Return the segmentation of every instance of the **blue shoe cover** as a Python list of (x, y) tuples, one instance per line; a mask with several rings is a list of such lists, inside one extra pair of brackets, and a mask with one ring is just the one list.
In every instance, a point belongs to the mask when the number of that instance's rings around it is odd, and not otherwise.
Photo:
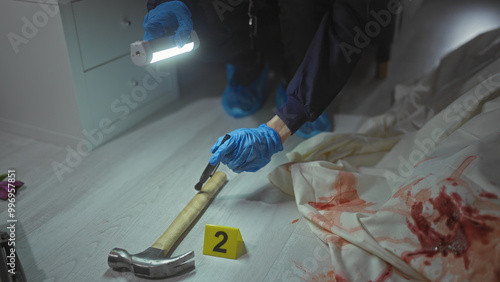
[(268, 78), (269, 67), (266, 63), (261, 72), (255, 80), (248, 86), (237, 85), (233, 78), (236, 68), (232, 65), (226, 64), (227, 79), (228, 83), (222, 97), (222, 104), (227, 113), (234, 118), (241, 118), (252, 114), (259, 110), (263, 104), (265, 88)]
[[(314, 136), (322, 132), (331, 131), (331, 123), (326, 112), (323, 112), (315, 121), (311, 122), (307, 122), (295, 133), (304, 138), (309, 138)], [(287, 100), (287, 94), (285, 89), (282, 83), (279, 84), (276, 94), (275, 101), (277, 108), (281, 108), (285, 104)]]
[(326, 112), (323, 112), (315, 121), (311, 122), (307, 122), (302, 126), (300, 128), (296, 133), (298, 135), (304, 138), (309, 138), (314, 136), (322, 132), (326, 132), (331, 130), (331, 123)]

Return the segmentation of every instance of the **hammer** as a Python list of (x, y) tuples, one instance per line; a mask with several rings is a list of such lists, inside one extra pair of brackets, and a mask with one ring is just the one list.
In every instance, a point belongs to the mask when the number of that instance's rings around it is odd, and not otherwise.
[(163, 234), (152, 245), (144, 251), (134, 255), (130, 255), (125, 249), (115, 248), (108, 254), (108, 264), (112, 269), (120, 271), (130, 271), (139, 277), (148, 278), (164, 278), (177, 275), (194, 268), (194, 261), (186, 262), (195, 256), (193, 251), (171, 258), (167, 257), (172, 248), (181, 236), (205, 208), (213, 197), (220, 189), (226, 181), (226, 174), (222, 172), (216, 172), (211, 178), (180, 213)]

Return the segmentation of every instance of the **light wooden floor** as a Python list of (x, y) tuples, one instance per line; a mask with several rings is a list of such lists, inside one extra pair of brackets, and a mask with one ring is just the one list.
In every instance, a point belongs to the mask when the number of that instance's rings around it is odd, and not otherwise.
[[(181, 99), (122, 136), (104, 145), (85, 157), (59, 180), (52, 167), (53, 162), (65, 162), (69, 149), (4, 132), (0, 132), (0, 168), (2, 174), (8, 169), (15, 169), (19, 179), (27, 183), (17, 194), (16, 216), (18, 220), (16, 232), (16, 248), (29, 281), (141, 281), (130, 273), (119, 273), (107, 268), (107, 255), (113, 247), (125, 248), (131, 253), (138, 253), (150, 246), (165, 229), (196, 192), (193, 188), (210, 157), (210, 148), (217, 137), (239, 127), (255, 127), (272, 117), (273, 97), (268, 100), (263, 109), (251, 117), (235, 120), (226, 115), (220, 104), (220, 96), (225, 84), (224, 69), (220, 66), (200, 65), (190, 62), (180, 72), (183, 92)], [(298, 211), (293, 198), (283, 194), (268, 183), (267, 174), (276, 166), (287, 161), (283, 152), (276, 155), (268, 166), (256, 173), (244, 173), (237, 175), (221, 165), (220, 170), (228, 173), (229, 181), (205, 213), (176, 249), (174, 255), (195, 250), (196, 270), (169, 280), (208, 281), (299, 281), (315, 276), (304, 272), (321, 273), (327, 271), (329, 259), (322, 244), (314, 236)], [(378, 81), (373, 79), (373, 64), (369, 55), (365, 58), (341, 96), (329, 107), (328, 112), (335, 115), (335, 130), (339, 132), (353, 131), (366, 116), (383, 112), (391, 103), (390, 93), (394, 84), (416, 77), (431, 69), (442, 55), (470, 38), (471, 34), (500, 26), (500, 18), (492, 16), (489, 22), (481, 15), (499, 15), (500, 7), (496, 1), (442, 1), (427, 2), (401, 31), (396, 40), (388, 80)], [(202, 255), (204, 227), (206, 223), (240, 228), (248, 253), (235, 261)], [(7, 202), (1, 201), (0, 206), (0, 230), (6, 230)], [(302, 141), (300, 137), (292, 136), (285, 145), (286, 152)], [(464, 16), (465, 11), (473, 11), (474, 16)], [(274, 91), (275, 83), (270, 85), (270, 93)]]

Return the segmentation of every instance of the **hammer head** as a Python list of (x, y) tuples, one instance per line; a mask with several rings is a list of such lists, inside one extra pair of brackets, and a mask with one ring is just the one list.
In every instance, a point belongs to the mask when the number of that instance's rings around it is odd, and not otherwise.
[(165, 257), (163, 250), (162, 250), (151, 247), (144, 251), (134, 255), (130, 255), (125, 249), (114, 248), (108, 256), (108, 265), (115, 270), (122, 271), (130, 271), (139, 277), (150, 278), (163, 278), (177, 275), (194, 268), (194, 261), (186, 262), (194, 257), (194, 252), (192, 251), (176, 257), (170, 258)]

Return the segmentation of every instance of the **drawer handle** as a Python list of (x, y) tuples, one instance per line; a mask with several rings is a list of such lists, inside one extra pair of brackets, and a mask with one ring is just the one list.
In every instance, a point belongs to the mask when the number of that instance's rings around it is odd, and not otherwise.
[(122, 25), (126, 27), (131, 26), (131, 24), (132, 24), (130, 20), (125, 19), (122, 21)]
[(132, 87), (134, 87), (138, 85), (138, 82), (135, 80), (130, 80), (129, 82), (129, 86)]

